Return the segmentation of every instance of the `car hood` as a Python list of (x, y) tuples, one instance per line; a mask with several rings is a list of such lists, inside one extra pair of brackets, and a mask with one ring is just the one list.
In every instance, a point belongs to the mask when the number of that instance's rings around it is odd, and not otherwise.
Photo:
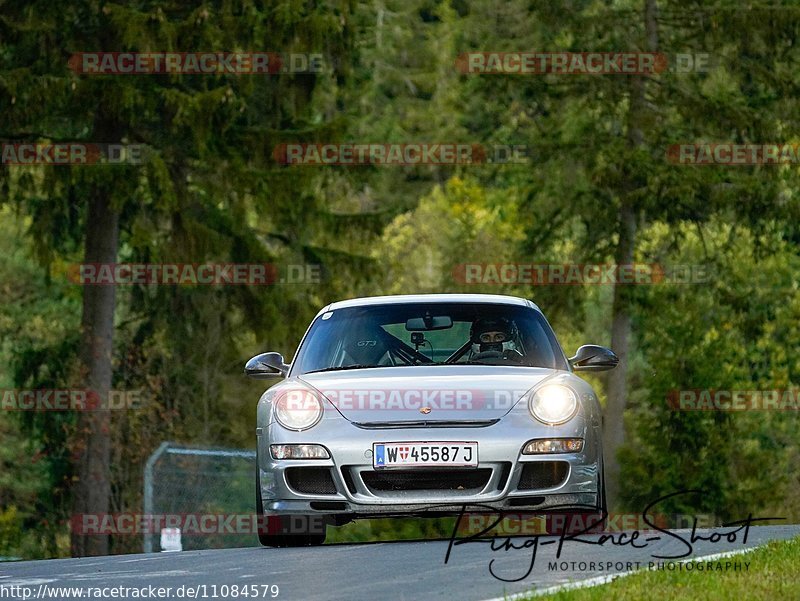
[(411, 366), (363, 369), (301, 374), (298, 379), (319, 392), (347, 419), (355, 423), (376, 424), (411, 422), (484, 421), (498, 419), (507, 413), (526, 392), (547, 378), (562, 372), (552, 369), (538, 367), (473, 366)]

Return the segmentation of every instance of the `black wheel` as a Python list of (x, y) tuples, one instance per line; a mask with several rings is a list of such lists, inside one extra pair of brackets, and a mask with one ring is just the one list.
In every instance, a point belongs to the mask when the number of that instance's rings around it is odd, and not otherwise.
[(299, 534), (280, 534), (270, 533), (268, 526), (283, 522), (283, 518), (279, 521), (269, 521), (263, 520), (264, 512), (263, 501), (261, 495), (259, 469), (257, 460), (256, 471), (256, 514), (258, 518), (258, 523), (257, 530), (259, 543), (263, 546), (272, 547), (292, 547), (315, 546), (321, 545), (325, 542), (326, 532), (319, 533)]
[(604, 473), (604, 469), (601, 465), (599, 476), (598, 474), (598, 494), (596, 508), (596, 515), (591, 518), (597, 525), (598, 529), (602, 531), (606, 525), (608, 515), (606, 490)]
[(604, 468), (601, 467), (601, 470), (599, 478), (598, 493), (598, 511), (604, 513), (602, 514), (607, 514), (608, 509), (607, 502), (606, 487), (604, 473)]

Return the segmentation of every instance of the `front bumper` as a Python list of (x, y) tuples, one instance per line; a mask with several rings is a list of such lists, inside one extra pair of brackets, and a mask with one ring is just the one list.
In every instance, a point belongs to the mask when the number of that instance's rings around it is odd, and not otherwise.
[[(599, 424), (589, 424), (581, 414), (566, 424), (554, 427), (535, 423), (526, 415), (512, 412), (493, 425), (482, 427), (360, 428), (343, 419), (325, 420), (307, 432), (289, 432), (275, 423), (258, 431), (259, 480), (265, 513), (274, 515), (325, 514), (355, 517), (405, 515), (409, 513), (444, 514), (457, 512), (464, 506), (481, 505), (494, 510), (524, 509), (547, 510), (596, 507), (599, 503), (598, 494), (602, 456), (599, 440)], [(372, 445), (376, 442), (421, 442), (478, 441), (478, 469), (442, 468), (414, 471), (420, 478), (432, 482), (429, 488), (414, 479), (411, 470), (372, 469)], [(585, 439), (581, 453), (538, 455), (520, 455), (524, 444), (533, 438), (574, 437)], [(330, 451), (331, 458), (322, 460), (273, 460), (268, 446), (275, 443), (290, 444), (321, 444)], [(331, 475), (323, 493), (300, 491), (297, 468), (316, 468), (315, 477), (326, 471)]]

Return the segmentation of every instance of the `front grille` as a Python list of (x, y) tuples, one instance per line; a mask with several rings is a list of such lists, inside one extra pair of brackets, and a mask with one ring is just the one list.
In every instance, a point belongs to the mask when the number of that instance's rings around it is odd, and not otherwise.
[(539, 462), (526, 463), (523, 468), (518, 487), (518, 490), (532, 490), (552, 488), (559, 486), (564, 483), (567, 477), (569, 469), (569, 463), (562, 461), (543, 461)]
[(293, 467), (285, 469), (286, 478), (289, 486), (297, 492), (304, 494), (336, 494), (337, 490), (331, 474), (330, 468), (310, 467)]
[(498, 479), (497, 488), (498, 491), (502, 491), (505, 487), (509, 477), (511, 469), (511, 462), (505, 462), (501, 464), (500, 471), (500, 475)]
[(492, 468), (480, 468), (473, 470), (439, 470), (365, 471), (361, 472), (361, 476), (366, 486), (371, 492), (414, 491), (423, 491), (427, 490), (438, 491), (442, 490), (473, 493), (482, 490), (488, 482), (492, 473)]
[(343, 479), (348, 490), (352, 494), (356, 494), (357, 490), (353, 476), (352, 470), (352, 466), (343, 466), (341, 469)]

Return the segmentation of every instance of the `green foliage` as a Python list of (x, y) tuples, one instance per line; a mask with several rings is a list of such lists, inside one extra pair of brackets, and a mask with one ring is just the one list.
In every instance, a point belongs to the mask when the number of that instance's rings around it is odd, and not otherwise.
[[(677, 230), (681, 240), (680, 248), (670, 248), (669, 240), (677, 231), (654, 226), (642, 251), (645, 258), (675, 265), (706, 265), (712, 277), (706, 283), (653, 286), (638, 311), (639, 349), (646, 361), (635, 378), (634, 393), (628, 418), (635, 436), (625, 453), (623, 480), (627, 488), (629, 509), (644, 507), (648, 501), (674, 490), (695, 488), (707, 491), (699, 508), (692, 498), (675, 499), (669, 511), (683, 513), (697, 511), (713, 513), (725, 519), (748, 514), (755, 507), (771, 510), (794, 521), (798, 518), (796, 505), (790, 501), (800, 479), (800, 473), (792, 462), (797, 458), (797, 416), (792, 412), (756, 411), (725, 413), (710, 411), (678, 412), (666, 403), (671, 391), (686, 389), (747, 390), (792, 389), (798, 385), (797, 360), (788, 358), (786, 340), (797, 337), (796, 275), (800, 262), (794, 248), (782, 241), (776, 231), (757, 240), (748, 229), (718, 224), (703, 230), (701, 239), (696, 228), (688, 225)], [(769, 255), (753, 260), (758, 247), (769, 249)]]
[[(0, 555), (25, 557), (36, 556), (54, 557), (64, 552), (55, 544), (56, 532), (64, 530), (67, 515), (70, 462), (66, 440), (73, 416), (67, 413), (43, 414), (0, 410), (0, 508)], [(16, 378), (21, 371), (37, 373), (41, 387), (62, 388), (64, 374), (71, 364), (70, 358), (74, 350), (74, 332), (78, 329), (79, 305), (69, 286), (47, 283), (45, 276), (32, 259), (25, 243), (24, 232), (29, 221), (17, 220), (8, 207), (0, 207), (0, 280), (3, 290), (0, 307), (0, 390), (4, 393), (26, 386)]]
[(383, 259), (386, 276), (385, 289), (387, 293), (404, 293), (464, 290), (463, 279), (458, 277), (458, 266), (468, 262), (477, 262), (480, 257), (490, 257), (499, 262), (510, 259), (512, 251), (521, 239), (521, 234), (516, 226), (517, 218), (511, 191), (507, 190), (501, 194), (487, 190), (474, 180), (454, 177), (443, 187), (437, 187), (421, 199), (416, 210), (397, 216), (384, 230), (381, 245), (375, 249), (374, 257)]

